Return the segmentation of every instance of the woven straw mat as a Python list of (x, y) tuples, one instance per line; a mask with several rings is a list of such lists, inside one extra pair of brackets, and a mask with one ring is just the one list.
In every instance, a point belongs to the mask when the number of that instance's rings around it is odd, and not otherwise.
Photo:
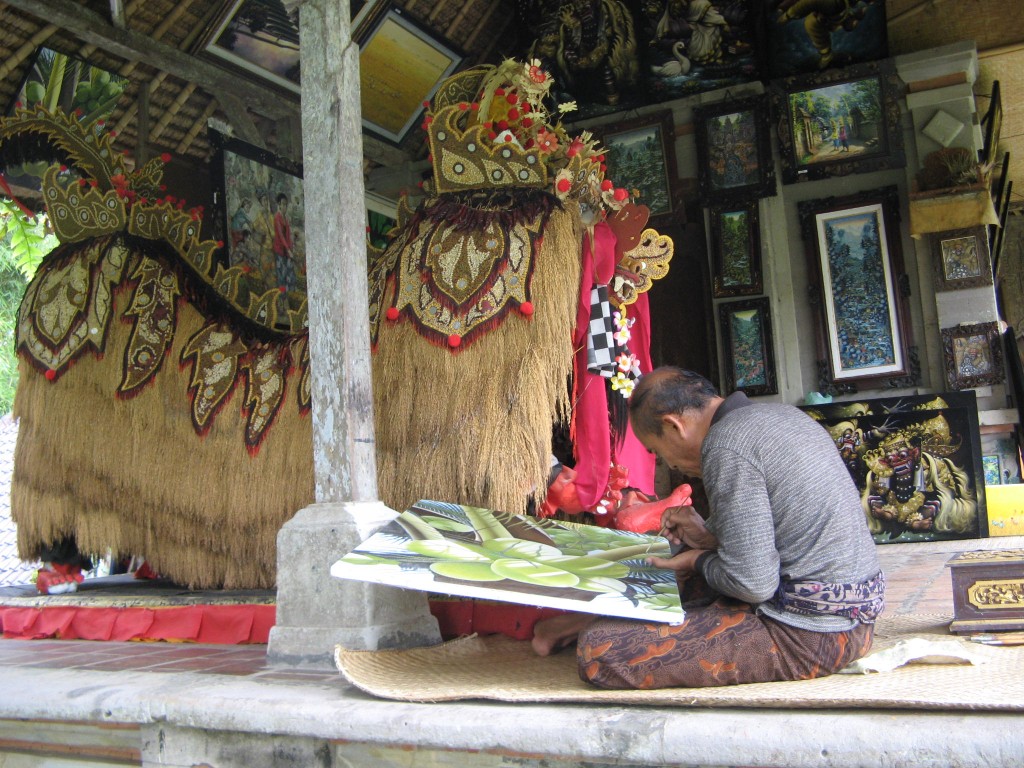
[[(735, 685), (716, 688), (608, 691), (579, 680), (575, 655), (570, 649), (544, 659), (534, 654), (529, 643), (497, 635), (482, 637), (474, 635), (433, 646), (405, 650), (353, 651), (337, 646), (335, 657), (338, 668), (351, 684), (370, 694), (387, 699), (421, 702), (485, 699), (515, 702), (562, 702), (703, 707), (815, 708), (826, 707), (1024, 711), (1024, 646), (986, 646), (961, 640), (972, 651), (988, 660), (978, 665), (912, 663), (887, 673), (839, 674), (812, 680)], [(911, 637), (950, 640), (949, 616), (910, 613), (878, 621), (872, 653)]]

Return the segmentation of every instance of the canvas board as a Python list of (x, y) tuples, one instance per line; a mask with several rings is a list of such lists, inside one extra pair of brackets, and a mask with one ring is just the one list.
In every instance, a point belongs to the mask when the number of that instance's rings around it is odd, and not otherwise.
[(549, 519), (541, 519), (438, 501), (420, 500), (335, 563), (330, 572), (335, 577), (435, 593), (675, 624), (684, 620), (674, 571), (647, 565), (647, 556), (669, 556), (669, 544), (665, 538)]

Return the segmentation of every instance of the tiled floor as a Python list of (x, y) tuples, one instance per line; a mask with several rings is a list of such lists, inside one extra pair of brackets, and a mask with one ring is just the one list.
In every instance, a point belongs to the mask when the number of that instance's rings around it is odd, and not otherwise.
[[(215, 675), (245, 676), (265, 680), (288, 681), (321, 681), (335, 677), (332, 672), (276, 668), (268, 665), (265, 654), (266, 647), (261, 645), (233, 646), (154, 642), (112, 642), (37, 640), (0, 640), (0, 666), (18, 666), (119, 671), (143, 671), (160, 673), (193, 672)], [(952, 616), (952, 594), (950, 574), (945, 564), (955, 552), (969, 547), (957, 547), (955, 543), (941, 551), (929, 546), (915, 549), (914, 545), (880, 547), (879, 551), (887, 577), (887, 614), (926, 613)], [(998, 540), (990, 540), (985, 548), (998, 548)]]

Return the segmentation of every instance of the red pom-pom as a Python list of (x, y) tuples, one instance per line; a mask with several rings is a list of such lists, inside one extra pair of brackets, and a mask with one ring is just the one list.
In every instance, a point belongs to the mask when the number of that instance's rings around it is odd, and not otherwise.
[(505, 95), (505, 89), (500, 87), (495, 90), (495, 95), (500, 96)]
[(224, 246), (224, 241), (222, 240), (218, 240), (217, 243), (217, 247), (219, 248), (223, 248)]
[(506, 97), (506, 101), (510, 104), (514, 105), (518, 103), (518, 96), (514, 93), (509, 93)]
[(612, 189), (614, 183), (609, 179), (604, 179), (601, 183), (601, 187), (602, 191), (606, 191)]
[(479, 109), (479, 104), (478, 102), (474, 102), (470, 105), (473, 112), (474, 111), (478, 111)]
[(534, 312), (534, 307), (532, 302), (527, 301), (520, 304), (519, 309), (522, 314), (526, 316), (531, 316)]
[(628, 193), (626, 189), (622, 188), (619, 188), (614, 190), (614, 196), (615, 200), (620, 201), (626, 200), (628, 197)]
[(571, 187), (571, 182), (565, 178), (561, 178), (557, 183), (557, 190), (564, 193), (568, 192)]
[(522, 121), (522, 125), (527, 128), (528, 128), (532, 127), (533, 123), (532, 119), (528, 117), (524, 117)]
[(44, 375), (47, 380), (51, 381), (55, 380), (56, 376), (56, 371), (52, 369), (48, 369)]
[(464, 102), (460, 102), (458, 106), (458, 107), (461, 111), (465, 111), (469, 108), (468, 104)]
[(424, 100), (421, 105), (425, 108), (429, 108), (430, 107), (430, 103), (428, 100)]
[(494, 131), (490, 131), (488, 134), (488, 138), (491, 140), (495, 139), (497, 135)]
[(60, 170), (61, 172), (65, 172), (68, 170), (68, 166), (63, 164), (60, 166)]
[(161, 161), (166, 164), (170, 162), (172, 158), (171, 154), (165, 152), (160, 155)]
[(518, 109), (513, 108), (508, 111), (508, 115), (509, 119), (514, 120), (518, 120), (520, 114)]
[(513, 142), (513, 138), (510, 134), (506, 134), (508, 135), (505, 135), (504, 140), (506, 142)]
[(115, 130), (111, 130), (108, 135), (112, 138), (116, 137), (117, 136), (117, 132)]
[(387, 307), (386, 314), (385, 312), (387, 320), (392, 321), (392, 322), (397, 320), (399, 316), (399, 310), (395, 307)]
[(287, 292), (287, 288), (285, 285), (281, 285), (278, 289), (280, 293), (285, 293)]
[(508, 121), (502, 120), (497, 123), (497, 130), (502, 131), (507, 130), (509, 127)]
[(448, 337), (448, 343), (450, 347), (455, 348), (461, 346), (461, 337), (455, 334), (453, 334)]

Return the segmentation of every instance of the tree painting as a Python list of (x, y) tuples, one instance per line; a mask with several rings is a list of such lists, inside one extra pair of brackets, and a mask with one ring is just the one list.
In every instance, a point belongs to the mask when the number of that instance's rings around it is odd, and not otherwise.
[(788, 95), (789, 112), (796, 162), (798, 166), (883, 154), (888, 151), (885, 141), (883, 104), (880, 81), (876, 76), (815, 89), (795, 92)]
[(707, 128), (709, 156), (708, 161), (712, 186), (716, 189), (726, 189), (745, 186), (757, 183), (759, 178), (756, 123), (753, 111), (741, 111), (710, 118)]
[(733, 375), (736, 388), (741, 388), (767, 384), (767, 375), (765, 363), (764, 336), (761, 313), (757, 308), (733, 312), (730, 317), (732, 344)]
[(890, 298), (880, 228), (879, 214), (876, 209), (829, 218), (823, 222), (824, 235), (831, 286), (830, 302), (834, 311), (836, 340), (840, 367), (843, 371), (889, 366), (897, 363), (893, 330), (896, 320)]
[(723, 288), (732, 288), (750, 285), (754, 281), (750, 249), (750, 216), (747, 210), (742, 210), (723, 212), (720, 219), (721, 233), (722, 262), (721, 283)]
[(661, 124), (646, 126), (607, 137), (607, 176), (624, 188), (638, 191), (639, 202), (649, 208), (652, 215), (670, 213), (672, 205), (661, 126)]

